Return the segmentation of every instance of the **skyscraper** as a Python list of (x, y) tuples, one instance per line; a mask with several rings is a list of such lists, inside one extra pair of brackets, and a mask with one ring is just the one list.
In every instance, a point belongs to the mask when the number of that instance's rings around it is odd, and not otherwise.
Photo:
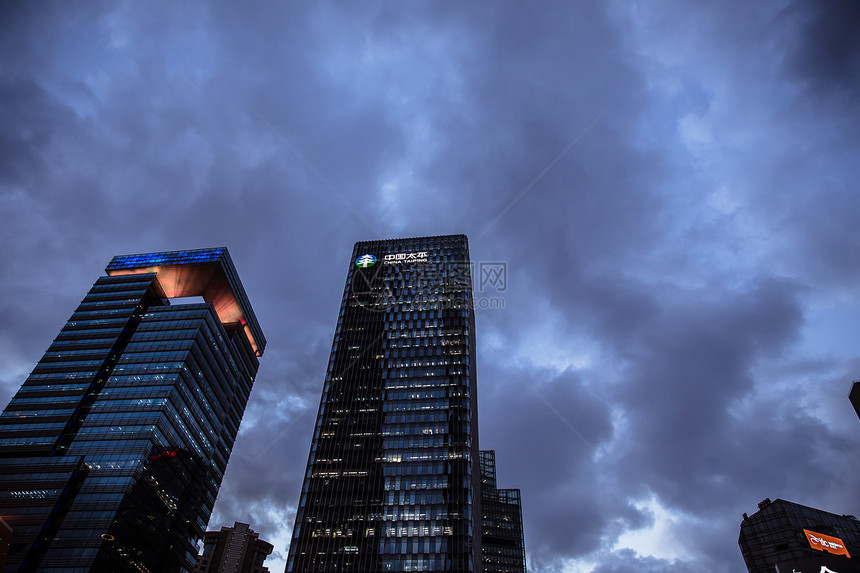
[[(14, 529), (6, 571), (82, 572), (87, 571), (127, 571), (156, 573), (192, 570), (197, 544), (208, 522), (266, 342), (226, 248), (115, 256), (0, 416), (0, 516)], [(203, 297), (198, 303), (170, 304), (170, 298)]]
[(774, 500), (766, 499), (758, 504), (759, 511), (750, 516), (744, 514), (740, 529), (739, 545), (749, 573), (791, 573), (808, 572), (856, 573), (860, 571), (860, 522), (852, 515), (839, 515), (780, 499)]
[(479, 571), (481, 562), (480, 529), (481, 524), (474, 321), (468, 241), (464, 235), (357, 242), (352, 254), (314, 432), (287, 563), (286, 572)]
[(495, 454), (494, 450), (480, 450), (480, 461), (482, 524), (483, 573), (526, 573), (526, 564), (520, 489), (497, 489)]

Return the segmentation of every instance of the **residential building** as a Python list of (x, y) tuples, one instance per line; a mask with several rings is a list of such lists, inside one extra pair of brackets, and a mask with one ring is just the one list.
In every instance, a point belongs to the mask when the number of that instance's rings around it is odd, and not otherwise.
[(273, 550), (272, 544), (259, 539), (259, 535), (250, 528), (249, 524), (235, 522), (233, 527), (222, 527), (220, 531), (206, 531), (204, 538), (204, 546), (202, 554), (198, 556), (194, 573), (269, 573), (269, 569), (263, 565), (266, 558)]
[(819, 573), (825, 571), (836, 573), (860, 573), (860, 522), (853, 515), (839, 515), (779, 499), (772, 501), (766, 498), (758, 505), (759, 511), (749, 516), (745, 513), (740, 528), (739, 545), (749, 573)]
[(116, 256), (88, 293), (0, 416), (0, 515), (13, 529), (6, 571), (74, 572), (103, 571), (156, 573), (190, 571), (194, 566), (197, 548), (211, 513), (266, 342), (226, 248)]

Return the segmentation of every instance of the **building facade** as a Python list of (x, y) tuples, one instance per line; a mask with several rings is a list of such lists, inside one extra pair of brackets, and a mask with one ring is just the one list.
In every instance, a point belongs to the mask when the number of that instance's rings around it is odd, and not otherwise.
[(194, 573), (269, 573), (269, 569), (263, 565), (266, 558), (273, 550), (272, 544), (259, 539), (259, 535), (250, 528), (249, 524), (235, 522), (233, 527), (222, 527), (220, 531), (206, 531), (204, 538), (204, 546), (202, 554), (198, 557)]
[(856, 413), (860, 418), (860, 381), (854, 381), (852, 388), (849, 394), (849, 399)]
[(480, 457), (483, 573), (526, 573), (526, 562), (520, 489), (497, 489), (495, 454), (494, 450), (480, 450)]
[(835, 573), (860, 573), (860, 522), (852, 515), (839, 515), (779, 499), (773, 501), (766, 499), (758, 505), (759, 511), (751, 515), (744, 514), (740, 529), (739, 545), (749, 573), (819, 573), (826, 570)]
[(464, 235), (356, 242), (350, 262), (328, 368), (325, 378), (287, 563), (286, 572), (481, 571), (480, 497), (474, 319), (468, 241)]
[[(116, 256), (87, 294), (0, 417), (0, 515), (13, 529), (6, 570), (74, 573), (92, 571), (177, 572), (191, 570), (223, 476), (266, 342), (226, 248)], [(200, 303), (170, 304), (170, 298), (201, 297)]]

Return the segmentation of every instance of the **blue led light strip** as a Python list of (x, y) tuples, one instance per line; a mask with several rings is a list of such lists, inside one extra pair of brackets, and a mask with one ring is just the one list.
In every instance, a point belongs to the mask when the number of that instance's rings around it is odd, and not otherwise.
[(188, 264), (218, 261), (224, 252), (225, 248), (207, 249), (169, 252), (116, 256), (108, 265), (107, 270), (141, 268), (163, 265), (169, 265)]

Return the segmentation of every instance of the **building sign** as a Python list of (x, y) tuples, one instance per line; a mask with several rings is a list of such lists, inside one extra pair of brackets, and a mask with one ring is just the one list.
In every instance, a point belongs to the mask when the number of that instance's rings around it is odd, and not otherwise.
[(177, 455), (176, 449), (172, 449), (168, 450), (165, 450), (159, 453), (150, 456), (149, 461), (154, 461), (165, 458), (174, 457)]
[(426, 263), (428, 260), (428, 252), (424, 251), (419, 252), (388, 254), (384, 256), (384, 263)]
[(812, 548), (818, 550), (837, 555), (842, 555), (851, 558), (843, 542), (840, 538), (826, 535), (803, 529), (804, 532)]
[(371, 254), (365, 254), (358, 257), (355, 262), (355, 266), (362, 268), (367, 268), (372, 266), (377, 262), (377, 257)]

